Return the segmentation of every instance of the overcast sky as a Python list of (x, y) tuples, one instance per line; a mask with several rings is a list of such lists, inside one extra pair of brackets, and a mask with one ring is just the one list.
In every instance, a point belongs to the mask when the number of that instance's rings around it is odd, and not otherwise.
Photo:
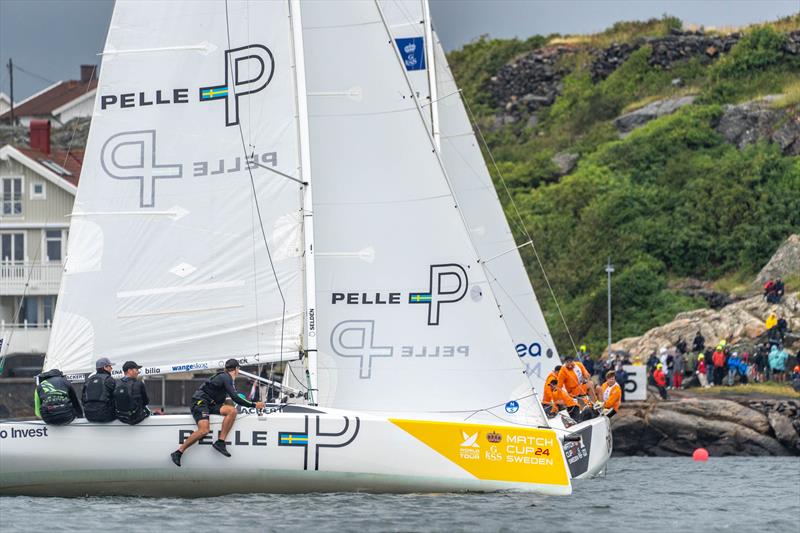
[[(771, 20), (798, 12), (800, 0), (459, 0), (430, 0), (434, 25), (448, 50), (459, 47), (485, 33), (493, 37), (527, 37), (531, 35), (557, 33), (568, 34), (597, 32), (620, 20), (640, 20), (660, 16), (666, 13), (677, 16), (685, 22), (713, 26), (735, 26)], [(98, 64), (113, 6), (112, 0), (0, 0), (0, 57), (3, 67), (0, 71), (0, 91), (9, 93), (9, 79), (7, 67), (9, 56), (20, 70), (14, 72), (15, 100), (19, 101), (59, 80), (79, 78), (79, 64)]]

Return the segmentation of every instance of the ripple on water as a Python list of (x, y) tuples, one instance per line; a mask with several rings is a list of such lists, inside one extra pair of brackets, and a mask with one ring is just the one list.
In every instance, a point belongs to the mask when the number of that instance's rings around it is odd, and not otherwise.
[[(286, 532), (304, 530), (316, 533), (385, 531), (510, 532), (541, 530), (583, 533), (588, 530), (612, 530), (617, 533), (686, 531), (709, 532), (736, 531), (784, 532), (796, 530), (795, 510), (800, 506), (800, 458), (713, 458), (706, 463), (695, 463), (689, 458), (632, 458), (611, 459), (608, 476), (576, 483), (573, 497), (563, 498), (514, 493), (486, 494), (413, 494), (409, 495), (335, 494), (280, 495), (258, 494), (192, 499), (108, 497), (67, 499), (59, 498), (0, 497), (0, 532), (5, 533), (46, 530), (50, 532), (73, 531), (178, 531)], [(716, 503), (737, 501), (767, 486), (772, 494), (781, 494), (785, 505), (775, 506), (772, 498), (747, 498), (747, 504), (720, 506)], [(676, 509), (678, 513), (663, 513), (653, 520), (653, 510)], [(570, 523), (569, 516), (581, 518)]]

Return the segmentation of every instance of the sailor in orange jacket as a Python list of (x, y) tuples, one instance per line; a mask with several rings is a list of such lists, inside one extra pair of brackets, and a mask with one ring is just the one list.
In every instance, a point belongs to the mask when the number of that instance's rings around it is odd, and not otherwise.
[(598, 395), (602, 400), (602, 404), (603, 414), (611, 419), (619, 410), (621, 400), (622, 392), (620, 385), (616, 383), (615, 373), (612, 369), (606, 373), (606, 380), (601, 387), (598, 387)]
[(577, 402), (562, 388), (558, 387), (558, 383), (556, 379), (551, 379), (545, 387), (542, 403), (545, 408), (550, 407), (550, 412), (552, 416), (564, 407), (573, 418), (579, 413), (579, 408)]
[[(564, 388), (572, 397), (584, 397), (588, 394), (592, 401), (596, 401), (595, 391), (591, 385), (591, 376), (581, 362), (576, 362), (573, 356), (566, 356), (564, 364), (558, 373), (558, 389)], [(589, 401), (584, 398), (584, 402), (589, 405)]]
[[(561, 369), (563, 365), (556, 365), (553, 370), (548, 373), (544, 381), (545, 385), (545, 390), (547, 387), (551, 380), (557, 380), (558, 378), (558, 373)], [(546, 394), (546, 390), (545, 391), (545, 395)]]

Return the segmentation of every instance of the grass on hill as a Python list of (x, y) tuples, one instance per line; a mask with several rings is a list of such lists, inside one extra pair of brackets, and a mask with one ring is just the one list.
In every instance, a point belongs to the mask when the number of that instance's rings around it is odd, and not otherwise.
[(717, 386), (709, 388), (693, 388), (688, 390), (694, 393), (703, 395), (728, 396), (753, 396), (762, 395), (786, 398), (800, 398), (800, 392), (795, 391), (790, 384), (783, 383), (768, 382), (764, 383), (758, 383), (738, 385), (731, 387), (721, 386)]
[[(537, 247), (576, 343), (587, 343), (595, 353), (603, 350), (606, 333), (606, 261), (609, 256), (617, 267), (612, 279), (613, 338), (635, 336), (673, 319), (676, 313), (705, 306), (705, 302), (668, 289), (668, 280), (684, 276), (717, 281), (717, 287), (733, 293), (743, 289), (789, 234), (800, 231), (800, 158), (785, 156), (777, 145), (762, 141), (739, 151), (714, 129), (726, 104), (784, 91), (793, 102), (800, 82), (800, 58), (783, 53), (786, 27), (800, 28), (800, 16), (776, 24), (752, 27), (726, 56), (709, 65), (696, 58), (672, 65), (670, 71), (649, 65), (650, 46), (641, 47), (607, 79), (593, 84), (589, 71), (589, 52), (574, 53), (571, 72), (563, 80), (563, 90), (553, 106), (540, 112), (537, 126), (530, 128), (524, 120), (484, 133)], [(481, 124), (493, 123), (494, 110), (484, 84), (506, 61), (547, 41), (542, 37), (509, 41), (482, 39), (449, 55), (455, 77)], [(670, 81), (679, 76), (699, 97), (697, 103), (653, 121), (620, 140), (612, 120), (624, 111), (689, 89), (674, 89)], [(525, 247), (521, 251), (558, 347), (565, 353), (571, 346), (531, 250)], [(621, 23), (587, 41), (601, 43), (668, 31), (677, 23), (668, 18), (642, 23)], [(581, 155), (578, 167), (568, 176), (558, 177), (551, 157), (562, 150)]]

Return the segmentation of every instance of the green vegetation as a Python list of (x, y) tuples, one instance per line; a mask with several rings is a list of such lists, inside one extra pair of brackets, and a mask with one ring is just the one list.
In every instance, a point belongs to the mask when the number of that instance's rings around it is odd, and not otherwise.
[(768, 382), (764, 383), (758, 383), (739, 385), (728, 387), (723, 386), (707, 388), (695, 388), (691, 389), (691, 393), (702, 395), (725, 396), (771, 396), (783, 398), (800, 398), (800, 392), (795, 391), (790, 384), (783, 383)]
[[(581, 44), (571, 59), (574, 68), (563, 80), (563, 92), (551, 107), (540, 111), (534, 128), (523, 119), (499, 129), (489, 127), (498, 112), (486, 91), (486, 83), (507, 60), (551, 41), (538, 36), (525, 41), (480, 40), (450, 54), (451, 67), (473, 110), (531, 234), (576, 341), (587, 342), (596, 354), (606, 345), (606, 292), (605, 261), (609, 256), (617, 269), (612, 279), (615, 338), (640, 335), (650, 328), (674, 319), (675, 313), (704, 306), (705, 302), (670, 291), (668, 281), (685, 277), (718, 280), (717, 288), (741, 292), (788, 234), (800, 231), (800, 158), (785, 156), (777, 145), (763, 141), (739, 151), (715, 130), (725, 104), (742, 102), (762, 95), (786, 92), (787, 97), (774, 104), (799, 115), (800, 58), (783, 53), (784, 31), (800, 28), (800, 17), (791, 17), (773, 25), (753, 26), (728, 54), (714, 62), (698, 57), (674, 64), (668, 71), (648, 64), (651, 46), (641, 46), (609, 78), (594, 84), (589, 73), (592, 55)], [(645, 125), (621, 140), (611, 122), (617, 115), (666, 96), (698, 94), (696, 103)], [(680, 24), (672, 17), (640, 23), (619, 23), (602, 34), (580, 39), (559, 37), (558, 42), (608, 43), (649, 35), (662, 35)], [(571, 346), (531, 249), (521, 250), (559, 349), (565, 353)], [(571, 174), (558, 178), (551, 157), (562, 150), (580, 154), (580, 164)], [(684, 87), (674, 87), (670, 80), (681, 77)], [(506, 205), (509, 220), (514, 212)]]

